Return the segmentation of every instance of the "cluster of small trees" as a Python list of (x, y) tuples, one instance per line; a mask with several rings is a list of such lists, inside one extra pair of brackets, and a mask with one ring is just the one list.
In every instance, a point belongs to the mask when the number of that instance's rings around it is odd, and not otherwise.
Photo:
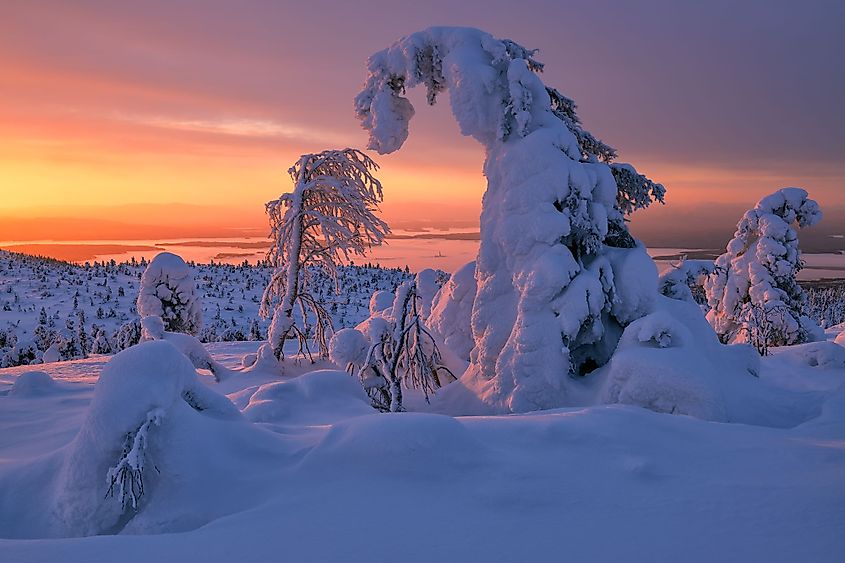
[(805, 288), (807, 299), (807, 306), (808, 316), (814, 320), (823, 328), (828, 328), (845, 322), (845, 283), (841, 282), (835, 285), (827, 286), (814, 285)]

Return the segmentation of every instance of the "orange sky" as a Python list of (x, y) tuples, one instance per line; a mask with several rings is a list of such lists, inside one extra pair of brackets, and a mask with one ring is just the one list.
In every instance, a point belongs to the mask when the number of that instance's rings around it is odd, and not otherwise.
[[(841, 109), (842, 78), (825, 71), (783, 35), (779, 13), (736, 12), (730, 22), (719, 20), (724, 39), (714, 47), (705, 32), (712, 14), (662, 12), (637, 23), (663, 33), (656, 36), (613, 28), (597, 8), (582, 7), (581, 21), (608, 24), (561, 34), (557, 24), (529, 11), (517, 22), (495, 1), (469, 19), (456, 8), (442, 21), (430, 21), (438, 2), (425, 9), (412, 5), (366, 16), (367, 33), (349, 33), (366, 22), (349, 4), (330, 2), (332, 22), (300, 7), (247, 3), (179, 3), (178, 9), (157, 1), (130, 7), (109, 3), (33, 2), (0, 5), (0, 215), (9, 225), (0, 235), (38, 238), (38, 227), (11, 227), (10, 219), (99, 216), (105, 223), (88, 222), (85, 236), (115, 232), (105, 222), (195, 227), (196, 234), (220, 227), (263, 227), (263, 203), (291, 187), (285, 171), (300, 153), (335, 147), (365, 145), (366, 136), (353, 116), (352, 99), (363, 79), (366, 57), (400, 35), (434, 23), (469, 23), (541, 48), (546, 80), (577, 99), (586, 127), (619, 149), (621, 158), (667, 186), (669, 206), (643, 215), (641, 221), (658, 222), (674, 209), (715, 202), (749, 206), (764, 194), (787, 185), (805, 186), (824, 206), (845, 206)], [(377, 158), (385, 188), (384, 212), (392, 221), (476, 222), (484, 185), (481, 147), (459, 135), (445, 100), (433, 109), (425, 106), (420, 91), (410, 95), (417, 109), (409, 141), (397, 154)], [(591, 52), (590, 60), (571, 56), (583, 45), (585, 32), (611, 34)], [(811, 41), (843, 43), (817, 28), (805, 49), (820, 47)], [(79, 238), (80, 224), (63, 223), (68, 238)], [(754, 26), (753, 43), (743, 33)], [(733, 48), (732, 58), (717, 50)], [(165, 205), (200, 205), (203, 209)]]

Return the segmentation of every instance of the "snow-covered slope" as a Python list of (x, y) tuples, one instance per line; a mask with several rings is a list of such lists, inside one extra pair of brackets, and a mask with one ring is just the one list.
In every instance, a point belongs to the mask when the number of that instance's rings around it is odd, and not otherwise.
[[(309, 371), (330, 366), (289, 363), (285, 377), (258, 372), (236, 374), (219, 384), (201, 377), (207, 392), (242, 411), (233, 415), (209, 414), (165, 389), (119, 397), (116, 376), (142, 383), (148, 356), (152, 377), (167, 350), (115, 360), (108, 385), (94, 386), (103, 366), (101, 358), (43, 365), (53, 382), (23, 366), (0, 371), (0, 538), (0, 559), (7, 561), (203, 561), (538, 561), (571, 559), (593, 561), (840, 561), (845, 541), (845, 348), (829, 342), (779, 349), (759, 367), (760, 382), (784, 395), (766, 425), (716, 423), (621, 405), (560, 409), (524, 415), (456, 418), (428, 413), (376, 414), (353, 379), (341, 371)], [(92, 424), (112, 405), (135, 397), (142, 411), (143, 396), (155, 397), (155, 407), (163, 409), (160, 425), (150, 429), (149, 446), (157, 472), (147, 485), (140, 511), (91, 537), (76, 537), (85, 530), (66, 528), (52, 510), (66, 474), (59, 469), (84, 445)], [(214, 358), (235, 370), (244, 354), (256, 352), (257, 342), (208, 344)], [(87, 498), (99, 508), (81, 516), (91, 526), (120, 504), (97, 493)], [(95, 474), (75, 485), (106, 489), (106, 475)], [(183, 388), (195, 377), (189, 373), (172, 380)], [(97, 450), (109, 456), (105, 442)]]

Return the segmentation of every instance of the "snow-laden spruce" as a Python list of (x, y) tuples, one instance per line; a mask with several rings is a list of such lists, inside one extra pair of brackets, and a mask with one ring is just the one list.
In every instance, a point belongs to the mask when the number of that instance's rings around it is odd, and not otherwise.
[(820, 329), (806, 314), (806, 298), (795, 277), (802, 267), (797, 234), (791, 225), (796, 222), (802, 228), (814, 225), (821, 220), (822, 214), (817, 203), (808, 197), (806, 190), (798, 188), (784, 188), (762, 199), (739, 220), (734, 238), (727, 244), (726, 252), (717, 258), (715, 271), (704, 281), (710, 311), (707, 318), (724, 343), (749, 342), (764, 354), (772, 346), (799, 344), (815, 339)]
[[(263, 318), (273, 317), (268, 332), (268, 341), (277, 358), (284, 358), (284, 341), (294, 335), (298, 340), (300, 353), (310, 354), (308, 340), (315, 339), (320, 355), (327, 356), (332, 327), (330, 315), (309, 290), (309, 283), (315, 269), (319, 268), (335, 280), (338, 266), (356, 256), (362, 256), (372, 246), (380, 245), (389, 231), (387, 224), (375, 215), (382, 198), (382, 185), (374, 175), (379, 165), (360, 151), (347, 148), (303, 155), (288, 171), (294, 183), (294, 190), (265, 205), (270, 219), (272, 245), (267, 257), (276, 269), (262, 297), (260, 312)], [(298, 306), (301, 325), (296, 323), (295, 310)]]
[(180, 256), (168, 252), (161, 252), (151, 261), (142, 275), (137, 303), (137, 310), (140, 317), (157, 316), (163, 320), (167, 331), (196, 335), (202, 327), (202, 306), (190, 268)]
[(489, 403), (515, 412), (558, 406), (565, 401), (567, 376), (586, 373), (607, 362), (625, 325), (649, 312), (656, 294), (657, 272), (653, 262), (628, 233), (623, 214), (663, 198), (664, 188), (637, 174), (629, 165), (610, 165), (617, 152), (582, 128), (573, 101), (543, 83), (537, 74), (544, 66), (533, 58), (535, 51), (471, 28), (433, 27), (406, 37), (369, 58), (366, 84), (355, 101), (357, 115), (370, 135), (369, 147), (383, 154), (399, 149), (408, 136), (408, 122), (415, 112), (404, 90), (424, 83), (430, 105), (442, 90), (449, 90), (451, 108), (463, 134), (476, 138), (486, 149), (484, 172), (488, 180), (481, 218), (481, 239), (476, 268), (477, 292), (472, 309), (473, 349), (470, 366), (461, 380)]

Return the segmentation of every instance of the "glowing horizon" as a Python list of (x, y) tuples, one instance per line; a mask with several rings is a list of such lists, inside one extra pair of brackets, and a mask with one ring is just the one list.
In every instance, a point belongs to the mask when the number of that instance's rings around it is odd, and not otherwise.
[[(634, 34), (609, 22), (601, 8), (579, 7), (577, 13), (588, 29), (573, 29), (562, 37), (553, 21), (529, 14), (515, 22), (494, 2), (485, 11), (439, 10), (437, 5), (375, 12), (379, 21), (368, 21), (351, 6), (327, 1), (338, 21), (311, 21), (312, 12), (300, 6), (252, 6), (240, 9), (184, 4), (171, 12), (155, 0), (142, 7), (51, 2), (0, 7), (0, 218), (86, 217), (105, 207), (111, 210), (105, 219), (152, 225), (189, 224), (206, 231), (223, 221), (226, 227), (263, 225), (263, 204), (291, 187), (285, 170), (300, 154), (334, 147), (366, 145), (366, 136), (353, 116), (352, 100), (362, 81), (367, 56), (391, 43), (398, 36), (435, 23), (468, 23), (541, 49), (540, 57), (547, 65), (544, 79), (575, 99), (586, 127), (620, 150), (621, 158), (668, 187), (667, 207), (640, 215), (634, 222), (659, 222), (671, 211), (702, 204), (751, 205), (762, 195), (784, 186), (803, 186), (825, 207), (845, 206), (842, 113), (837, 111), (843, 78), (831, 76), (822, 63), (806, 55), (834, 40), (825, 26), (800, 49), (779, 31), (789, 5), (773, 6), (763, 15), (749, 8), (737, 9), (734, 22), (719, 22), (727, 38), (715, 49), (702, 33), (715, 17), (690, 6), (674, 15), (617, 5), (613, 13), (656, 32)], [(384, 213), (390, 221), (433, 220), (476, 222), (486, 181), (481, 174), (483, 151), (474, 140), (461, 137), (449, 112), (446, 94), (434, 108), (426, 107), (421, 91), (409, 93), (417, 111), (408, 143), (398, 154), (376, 157), (385, 189)], [(182, 204), (199, 205), (210, 209), (189, 217), (157, 211), (155, 217), (143, 216), (144, 210)], [(756, 44), (768, 54), (756, 59), (738, 34), (751, 20), (761, 30)], [(595, 48), (589, 61), (573, 56), (586, 37), (603, 39), (615, 49)], [(816, 26), (835, 20), (828, 12), (802, 14)], [(338, 32), (357, 22), (372, 32), (357, 37)], [(554, 5), (539, 0), (530, 3), (538, 14)], [(319, 41), (312, 37), (314, 26), (326, 28)], [(440, 12), (450, 21), (431, 22), (431, 14)]]

